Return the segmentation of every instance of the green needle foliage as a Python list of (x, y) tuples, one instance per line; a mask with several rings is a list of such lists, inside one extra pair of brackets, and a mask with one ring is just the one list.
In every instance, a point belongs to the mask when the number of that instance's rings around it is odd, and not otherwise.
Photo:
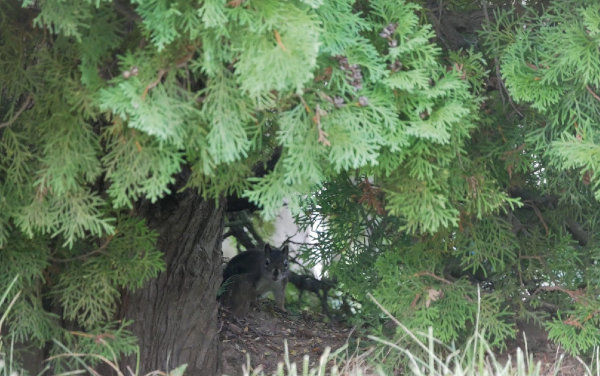
[[(598, 246), (594, 234), (598, 225), (598, 200), (600, 196), (598, 174), (599, 110), (600, 64), (600, 28), (599, 5), (592, 1), (556, 1), (542, 13), (529, 10), (519, 17), (509, 14), (500, 14), (498, 25), (509, 30), (515, 30), (514, 39), (497, 50), (506, 84), (515, 101), (523, 104), (524, 115), (520, 132), (505, 135), (520, 144), (522, 157), (511, 156), (510, 164), (516, 166), (524, 159), (529, 159), (528, 166), (523, 165), (511, 180), (524, 178), (524, 173), (529, 173), (528, 182), (522, 185), (528, 192), (529, 199), (524, 203), (533, 208), (538, 224), (536, 229), (524, 229), (528, 236), (519, 236), (521, 245), (519, 255), (523, 260), (517, 267), (526, 282), (528, 275), (539, 281), (531, 303), (540, 304), (552, 303), (556, 309), (555, 316), (545, 324), (551, 338), (573, 353), (589, 352), (599, 338), (598, 326), (600, 322), (598, 294), (600, 283), (598, 276)], [(498, 44), (500, 39), (489, 33), (490, 44)], [(542, 202), (552, 197), (552, 205)], [(579, 241), (574, 243), (572, 235)]]
[[(421, 46), (416, 53), (399, 55), (419, 68), (447, 62), (460, 74), (460, 80), (422, 69), (391, 74), (387, 79), (394, 88), (401, 120), (406, 119), (402, 143), (380, 155), (377, 164), (359, 169), (326, 184), (314, 197), (306, 200), (306, 210), (298, 220), (316, 231), (315, 249), (306, 252), (305, 258), (316, 263), (324, 259), (326, 272), (338, 279), (350, 298), (360, 302), (363, 317), (368, 317), (388, 335), (377, 308), (372, 306), (366, 296), (369, 291), (406, 326), (424, 331), (430, 325), (441, 340), (463, 342), (476, 321), (476, 285), (483, 287), (479, 324), (490, 346), (503, 348), (516, 333), (515, 322), (532, 320), (540, 323), (549, 331), (549, 337), (573, 354), (590, 353), (598, 339), (599, 306), (598, 249), (596, 237), (598, 202), (596, 173), (598, 108), (598, 26), (598, 8), (596, 3), (558, 2), (543, 12), (528, 8), (518, 15), (507, 12), (496, 13), (494, 22), (486, 25), (480, 36), (480, 51), (453, 51), (443, 57)], [(481, 81), (489, 75), (505, 82), (508, 91), (483, 93)], [(381, 361), (393, 363), (398, 359), (383, 352)], [(465, 97), (464, 86), (473, 94), (485, 97)], [(396, 340), (402, 343), (403, 333), (398, 332)], [(411, 23), (422, 32), (416, 19)], [(412, 64), (403, 59), (402, 67)], [(497, 65), (500, 76), (494, 75)]]
[[(25, 298), (9, 317), (8, 328), (19, 340), (32, 340), (58, 354), (57, 342), (83, 353), (101, 351), (90, 338), (65, 329), (70, 326), (101, 335), (118, 354), (131, 354), (133, 341), (125, 323), (112, 323), (123, 289), (135, 289), (164, 269), (161, 252), (155, 248), (157, 235), (131, 210), (141, 198), (153, 202), (170, 194), (177, 175), (189, 175), (186, 185), (212, 200), (234, 193), (260, 205), (263, 217), (274, 218), (285, 201), (301, 222), (316, 229), (317, 244), (306, 257), (321, 264), (362, 307), (361, 316), (377, 327), (382, 319), (365, 295), (370, 292), (412, 329), (435, 328), (435, 336), (445, 341), (464, 341), (475, 321), (477, 284), (483, 287), (479, 324), (491, 345), (501, 347), (514, 335), (516, 319), (546, 320), (550, 336), (574, 353), (587, 352), (598, 339), (599, 254), (596, 238), (599, 191), (597, 132), (600, 84), (598, 5), (593, 2), (558, 1), (544, 11), (497, 12), (470, 51), (444, 51), (433, 41), (435, 34), (419, 5), (405, 1), (234, 0), (34, 1), (6, 0), (0, 9), (0, 292), (19, 274), (16, 288)], [(261, 176), (253, 176), (253, 167), (269, 162), (273, 155), (280, 155), (274, 167)], [(497, 70), (508, 91), (484, 89)]]

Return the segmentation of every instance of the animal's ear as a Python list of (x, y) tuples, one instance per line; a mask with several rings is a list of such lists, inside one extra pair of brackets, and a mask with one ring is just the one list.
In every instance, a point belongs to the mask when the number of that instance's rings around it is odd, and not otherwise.
[(287, 244), (285, 245), (281, 248), (281, 250), (284, 256), (285, 257), (287, 258), (288, 257), (289, 249)]
[(265, 259), (269, 260), (270, 259), (271, 251), (272, 250), (270, 245), (267, 242), (264, 247), (264, 253)]

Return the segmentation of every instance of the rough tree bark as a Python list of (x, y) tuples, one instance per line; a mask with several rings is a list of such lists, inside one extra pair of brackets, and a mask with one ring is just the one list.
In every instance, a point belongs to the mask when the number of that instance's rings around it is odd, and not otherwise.
[[(155, 205), (141, 205), (138, 212), (148, 219), (149, 226), (159, 232), (158, 247), (165, 255), (166, 270), (134, 293), (125, 293), (119, 317), (134, 321), (131, 330), (138, 337), (141, 355), (140, 364), (142, 374), (155, 370), (166, 371), (184, 363), (189, 364), (185, 375), (214, 376), (219, 374), (220, 363), (219, 358), (220, 352), (217, 329), (217, 310), (216, 293), (221, 281), (221, 243), (224, 219), (224, 209), (213, 202), (204, 200), (193, 191), (187, 190), (182, 193), (165, 198)], [(130, 359), (122, 364), (135, 365)]]

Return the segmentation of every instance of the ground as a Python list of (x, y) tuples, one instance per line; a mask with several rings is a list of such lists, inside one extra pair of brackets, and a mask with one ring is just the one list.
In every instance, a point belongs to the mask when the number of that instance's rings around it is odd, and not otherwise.
[[(272, 375), (277, 369), (277, 364), (284, 361), (284, 341), (287, 341), (289, 360), (296, 363), (300, 369), (304, 355), (309, 355), (311, 368), (317, 364), (322, 353), (329, 347), (334, 351), (344, 346), (349, 339), (355, 340), (357, 333), (345, 324), (328, 322), (323, 315), (306, 311), (299, 313), (278, 311), (271, 302), (267, 301), (252, 309), (250, 313), (242, 319), (234, 317), (230, 312), (222, 308), (219, 315), (220, 335), (222, 346), (222, 373), (229, 376), (243, 375), (242, 367), (247, 364), (247, 354), (250, 358), (251, 371), (264, 370), (266, 375)], [(519, 339), (508, 344), (508, 351), (495, 357), (501, 362), (505, 362), (509, 355), (514, 361), (517, 347), (524, 348), (522, 331), (526, 333), (528, 353), (532, 355), (535, 362), (539, 361), (541, 368), (540, 376), (550, 375), (579, 376), (585, 375), (584, 367), (578, 360), (568, 356), (548, 340), (544, 332), (535, 325), (524, 323), (519, 325)], [(560, 363), (556, 372), (557, 359), (564, 354), (564, 359)], [(340, 373), (344, 375), (351, 373)]]
[[(531, 354), (535, 362), (540, 362), (540, 371), (539, 375), (544, 376), (556, 375), (569, 376), (581, 376), (586, 375), (585, 368), (581, 362), (575, 358), (566, 354), (564, 350), (560, 348), (555, 344), (548, 340), (547, 333), (539, 326), (533, 323), (519, 322), (518, 329), (517, 340), (510, 342), (507, 346), (509, 350), (497, 356), (500, 361), (505, 361), (508, 355), (514, 360), (516, 357), (517, 348), (527, 349), (528, 354)], [(525, 346), (524, 336), (527, 343)], [(562, 356), (562, 361), (558, 361)]]
[(222, 344), (222, 371), (225, 375), (232, 376), (242, 375), (242, 368), (247, 362), (247, 356), (249, 354), (252, 368), (256, 370), (260, 367), (268, 376), (276, 370), (278, 362), (283, 362), (284, 344), (287, 340), (288, 352), (291, 361), (301, 367), (304, 355), (308, 355), (311, 367), (317, 364), (322, 353), (329, 347), (334, 351), (342, 347), (348, 340), (353, 332), (350, 328), (342, 324), (327, 322), (322, 315), (304, 311), (300, 313), (283, 312), (276, 309), (271, 302), (261, 302), (259, 307), (254, 307), (248, 315), (242, 319), (234, 317), (230, 312), (222, 307), (220, 313), (220, 336)]

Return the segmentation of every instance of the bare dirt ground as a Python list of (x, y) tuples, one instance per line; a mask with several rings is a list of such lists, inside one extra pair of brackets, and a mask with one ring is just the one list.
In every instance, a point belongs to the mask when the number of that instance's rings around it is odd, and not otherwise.
[(323, 315), (311, 313), (294, 314), (280, 311), (276, 309), (268, 302), (262, 302), (259, 307), (255, 307), (244, 319), (238, 319), (222, 307), (220, 313), (220, 335), (222, 347), (222, 373), (229, 376), (242, 375), (242, 366), (247, 364), (247, 355), (249, 355), (252, 369), (261, 368), (268, 376), (277, 370), (277, 364), (284, 361), (284, 342), (287, 341), (288, 351), (291, 362), (295, 362), (300, 369), (305, 355), (309, 356), (311, 368), (317, 364), (326, 347), (336, 350), (344, 345), (348, 340), (352, 332), (350, 328), (338, 323), (325, 323)]
[[(277, 369), (277, 364), (284, 359), (284, 342), (286, 339), (291, 363), (295, 361), (300, 371), (304, 355), (309, 355), (311, 368), (317, 364), (321, 355), (328, 346), (334, 351), (340, 348), (356, 334), (351, 328), (342, 324), (325, 322), (325, 317), (317, 313), (306, 313), (296, 314), (279, 311), (269, 302), (262, 302), (258, 307), (254, 307), (244, 319), (238, 319), (225, 309), (221, 308), (220, 314), (220, 335), (222, 350), (222, 373), (229, 376), (243, 375), (242, 367), (247, 364), (247, 356), (250, 355), (251, 370), (262, 369), (266, 375), (272, 375)], [(546, 334), (539, 327), (529, 324), (520, 324), (517, 340), (507, 344), (509, 350), (495, 357), (504, 365), (509, 355), (515, 364), (517, 346), (525, 349), (522, 332), (525, 331), (527, 338), (527, 350), (534, 360), (533, 367), (539, 360), (541, 367), (540, 375), (585, 376), (585, 368), (578, 360), (565, 354), (563, 350), (547, 340)], [(556, 362), (564, 354), (562, 362)]]

